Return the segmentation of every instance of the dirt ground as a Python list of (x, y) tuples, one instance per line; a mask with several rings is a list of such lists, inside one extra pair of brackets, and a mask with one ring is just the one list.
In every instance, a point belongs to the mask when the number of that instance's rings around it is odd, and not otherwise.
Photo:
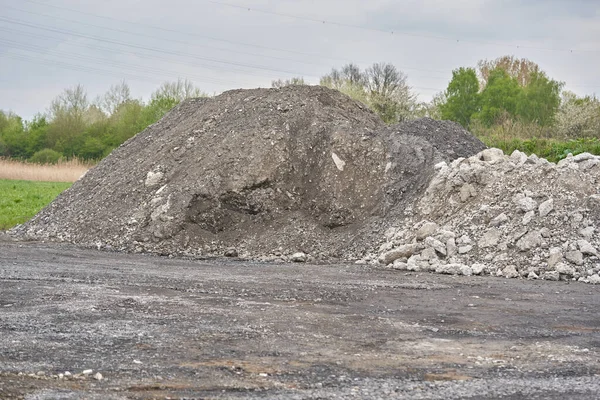
[[(394, 271), (356, 265), (269, 264), (227, 260), (196, 261), (78, 249), (65, 245), (0, 241), (0, 399), (328, 399), (332, 398), (375, 399), (595, 399), (600, 391), (600, 297), (595, 287), (579, 283), (536, 281), (483, 277), (459, 277)], [(67, 370), (75, 376), (59, 378)]]

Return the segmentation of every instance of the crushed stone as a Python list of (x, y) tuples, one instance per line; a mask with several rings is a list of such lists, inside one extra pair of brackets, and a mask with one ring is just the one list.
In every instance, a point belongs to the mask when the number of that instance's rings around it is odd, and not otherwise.
[[(484, 144), (455, 123), (423, 119), (389, 127), (363, 105), (336, 91), (318, 86), (292, 86), (280, 89), (233, 90), (209, 99), (194, 99), (183, 102), (159, 121), (123, 144), (31, 220), (13, 229), (11, 235), (27, 239), (70, 242), (84, 246), (112, 250), (198, 257), (226, 256), (269, 261), (357, 260), (372, 251), (391, 224), (411, 214), (412, 203), (423, 194), (435, 172), (435, 166), (460, 157), (468, 157), (484, 149)], [(437, 252), (444, 247), (436, 242)]]
[(473, 156), (437, 165), (437, 171), (424, 194), (416, 203), (414, 216), (398, 221), (397, 226), (388, 230), (378, 251), (361, 261), (385, 264), (392, 268), (462, 275), (487, 275), (511, 278), (558, 280), (575, 280), (595, 284), (600, 283), (600, 237), (598, 233), (600, 225), (600, 157), (586, 153), (575, 156), (570, 155), (556, 164), (517, 151), (505, 156), (500, 149), (486, 149)]

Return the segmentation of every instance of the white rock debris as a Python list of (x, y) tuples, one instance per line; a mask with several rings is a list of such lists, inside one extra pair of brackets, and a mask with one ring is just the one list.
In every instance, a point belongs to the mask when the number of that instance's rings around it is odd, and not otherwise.
[(507, 156), (498, 149), (487, 149), (474, 156), (436, 165), (436, 173), (423, 196), (418, 200), (413, 217), (399, 222), (394, 231), (404, 232), (400, 241), (397, 237), (386, 239), (378, 258), (379, 262), (394, 268), (458, 275), (490, 275), (508, 278), (559, 280), (574, 280), (600, 285), (600, 238), (598, 234), (600, 223), (600, 157), (586, 153), (568, 157), (555, 164), (534, 155), (528, 156), (518, 150)]

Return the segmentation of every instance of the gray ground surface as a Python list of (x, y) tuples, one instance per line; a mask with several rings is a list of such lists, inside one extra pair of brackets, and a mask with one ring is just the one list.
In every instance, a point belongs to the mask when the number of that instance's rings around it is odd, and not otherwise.
[[(351, 265), (265, 264), (225, 261), (194, 261), (83, 250), (68, 246), (0, 241), (0, 399), (151, 399), (180, 398), (323, 399), (338, 398), (391, 399), (593, 399), (599, 397), (600, 298), (595, 287), (577, 283), (530, 281), (484, 277), (459, 277), (401, 272)], [(90, 375), (67, 379), (52, 377), (67, 370), (78, 375), (87, 368), (104, 376), (99, 382)], [(42, 371), (45, 376), (29, 376)]]

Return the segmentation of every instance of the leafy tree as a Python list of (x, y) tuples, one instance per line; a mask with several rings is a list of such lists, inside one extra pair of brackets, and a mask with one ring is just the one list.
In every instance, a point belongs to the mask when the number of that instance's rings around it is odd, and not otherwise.
[(189, 81), (180, 79), (176, 82), (166, 82), (158, 89), (152, 93), (150, 102), (141, 110), (140, 119), (139, 131), (161, 119), (165, 114), (182, 101), (189, 98), (204, 97), (208, 97), (208, 95), (197, 88)]
[(416, 118), (421, 118), (426, 117), (434, 119), (439, 120), (443, 119), (441, 111), (442, 106), (447, 102), (446, 93), (444, 92), (440, 92), (435, 94), (430, 102), (421, 102), (417, 104), (413, 112), (413, 116)]
[(37, 152), (43, 149), (45, 145), (46, 141), (47, 132), (49, 124), (45, 115), (41, 114), (37, 114), (31, 121), (25, 123), (25, 129), (27, 133), (27, 151), (28, 155), (32, 155)]
[(517, 79), (512, 77), (503, 69), (498, 68), (490, 72), (487, 84), (481, 93), (480, 98), (481, 109), (474, 117), (481, 121), (485, 125), (489, 127), (494, 124), (500, 122), (502, 118), (509, 118), (516, 115), (518, 99), (521, 94), (523, 89), (519, 86)]
[(123, 104), (132, 101), (130, 87), (123, 81), (118, 84), (111, 86), (109, 90), (101, 97), (96, 100), (96, 103), (101, 110), (107, 115), (111, 115)]
[(34, 153), (29, 159), (30, 162), (42, 164), (55, 164), (59, 162), (63, 156), (58, 152), (51, 149), (46, 148), (41, 150)]
[(526, 122), (534, 122), (542, 126), (551, 126), (554, 122), (554, 117), (560, 105), (560, 94), (564, 84), (548, 78), (544, 72), (537, 71), (530, 74), (529, 82), (527, 83), (517, 101), (517, 105), (516, 114)]
[(293, 85), (305, 85), (307, 84), (304, 79), (303, 77), (292, 77), (294, 78), (284, 80), (280, 79), (271, 81), (271, 87), (274, 88), (280, 88)]
[(600, 138), (600, 99), (594, 96), (579, 97), (574, 93), (566, 91), (562, 95), (559, 109), (556, 115), (556, 128), (559, 135), (566, 138), (585, 137), (593, 137)]
[(86, 110), (83, 115), (83, 119), (86, 125), (90, 125), (104, 120), (108, 117), (107, 116), (98, 105), (92, 104)]
[(462, 67), (453, 71), (453, 76), (444, 94), (437, 99), (441, 116), (441, 118), (454, 121), (460, 124), (465, 128), (469, 126), (472, 116), (479, 111), (480, 105), (479, 82), (474, 68), (462, 68)]
[(320, 79), (320, 85), (332, 88), (338, 90), (351, 86), (360, 87), (365, 87), (365, 76), (359, 67), (356, 64), (350, 63), (338, 70), (338, 69), (333, 68), (331, 72)]
[(143, 109), (140, 116), (140, 122), (139, 131), (161, 119), (165, 114), (178, 104), (177, 100), (170, 98), (155, 98), (150, 101)]
[(76, 85), (75, 87), (67, 89), (52, 101), (49, 112), (51, 122), (48, 128), (46, 138), (48, 147), (60, 152), (68, 156), (75, 155), (75, 144), (77, 137), (83, 133), (87, 125), (86, 120), (86, 111), (88, 111), (89, 105), (86, 92), (82, 85)]
[(207, 97), (206, 93), (201, 92), (192, 82), (186, 79), (179, 79), (175, 82), (164, 82), (151, 96), (151, 101), (160, 100), (168, 100), (168, 103), (175, 105), (189, 98)]
[(354, 64), (348, 64), (339, 70), (333, 69), (331, 73), (321, 78), (320, 84), (340, 91), (355, 99), (364, 103), (381, 117), (387, 123), (393, 123), (405, 120), (412, 116), (416, 107), (415, 97), (407, 83), (407, 78), (405, 74), (398, 70), (393, 65), (384, 63), (376, 63), (364, 71)]
[(18, 158), (25, 158), (28, 156), (26, 134), (22, 118), (11, 112), (7, 113), (0, 111), (0, 140), (3, 154), (1, 155)]
[(52, 101), (46, 115), (36, 115), (29, 123), (14, 114), (0, 111), (0, 155), (24, 159), (31, 159), (39, 162), (64, 157), (76, 156), (86, 159), (98, 159), (106, 155), (113, 149), (159, 119), (181, 101), (190, 97), (206, 96), (189, 81), (180, 79), (176, 82), (168, 82), (164, 84), (153, 93), (150, 102), (146, 104), (140, 100), (132, 99), (128, 85), (123, 82), (113, 86), (102, 96), (97, 98), (93, 104), (89, 102), (85, 89), (80, 84), (65, 90)]
[(87, 160), (92, 159), (100, 159), (104, 154), (106, 147), (99, 138), (91, 136), (87, 136), (83, 144), (78, 150), (77, 155), (82, 158)]
[(534, 62), (524, 58), (520, 59), (513, 56), (506, 55), (493, 60), (480, 60), (478, 63), (478, 69), (481, 80), (481, 86), (485, 88), (492, 72), (497, 69), (502, 69), (510, 76), (516, 79), (520, 86), (525, 87), (531, 82), (532, 75), (540, 72), (539, 66)]
[(468, 68), (463, 68), (453, 71), (453, 77), (446, 91), (447, 101), (440, 106), (442, 118), (454, 120), (467, 127), (473, 118), (477, 118), (484, 126), (490, 127), (494, 124), (508, 120), (518, 120), (524, 123), (534, 123), (540, 126), (551, 126), (560, 103), (560, 94), (563, 84), (551, 79), (542, 71), (536, 63), (526, 59), (518, 59), (513, 56), (505, 56), (491, 61), (484, 60), (479, 61), (478, 66), (479, 76), (481, 85), (477, 84), (477, 75), (474, 69)]
[(365, 71), (364, 76), (365, 84), (370, 98), (371, 108), (380, 115), (383, 120), (388, 123), (393, 123), (408, 120), (416, 105), (415, 101), (416, 97), (412, 92), (407, 83), (407, 76), (391, 64), (383, 63), (375, 63)]
[(154, 123), (155, 121), (148, 123), (142, 121), (142, 117), (144, 106), (140, 101), (133, 100), (121, 104), (114, 112), (109, 119), (111, 135), (116, 142), (111, 143), (111, 147), (116, 147), (139, 132), (147, 127), (150, 123)]

